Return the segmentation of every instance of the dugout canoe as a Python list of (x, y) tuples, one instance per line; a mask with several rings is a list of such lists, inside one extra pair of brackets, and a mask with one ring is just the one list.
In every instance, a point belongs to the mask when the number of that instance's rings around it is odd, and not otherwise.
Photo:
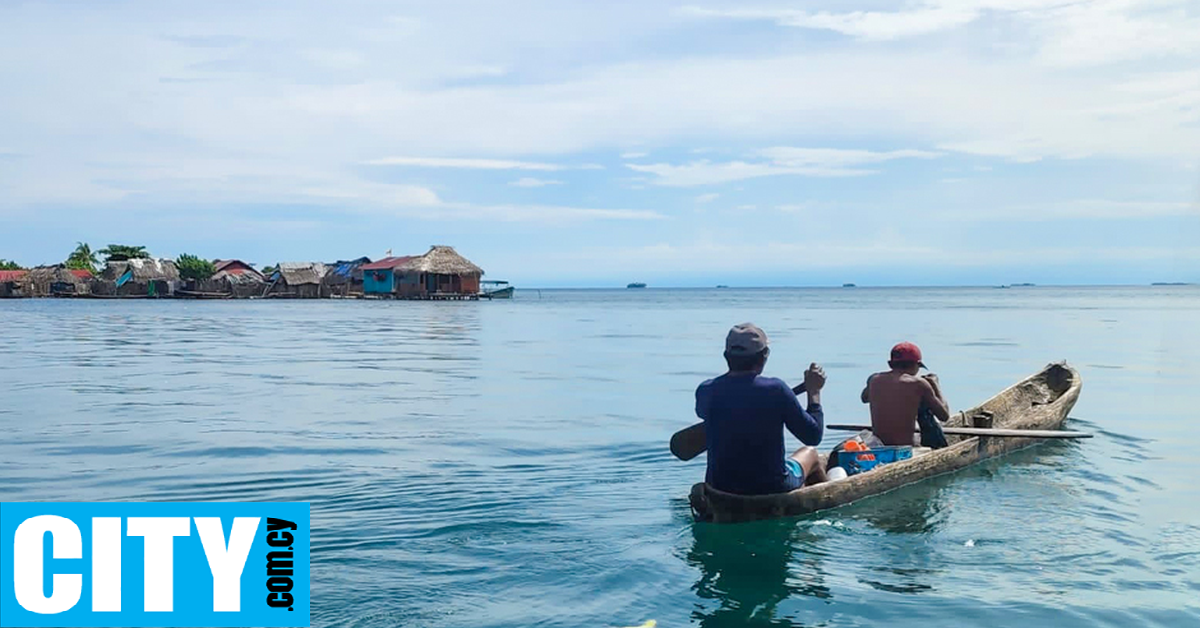
[[(699, 521), (730, 523), (802, 515), (840, 506), (939, 475), (956, 471), (981, 461), (1040, 443), (1043, 439), (976, 436), (947, 436), (949, 446), (840, 480), (804, 487), (787, 493), (755, 496), (742, 496), (719, 491), (702, 482), (694, 485), (689, 498), (695, 518)], [(1064, 362), (1049, 365), (1037, 373), (1011, 386), (977, 407), (952, 415), (946, 426), (1021, 429), (1059, 430), (1082, 390), (1080, 374)]]

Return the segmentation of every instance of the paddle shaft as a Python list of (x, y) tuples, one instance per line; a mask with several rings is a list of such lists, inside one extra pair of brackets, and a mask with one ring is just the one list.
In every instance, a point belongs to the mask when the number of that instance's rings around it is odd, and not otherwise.
[[(702, 421), (675, 433), (670, 440), (670, 451), (679, 459), (685, 461), (691, 460), (707, 449), (705, 423)], [(805, 384), (801, 384), (792, 388), (794, 394), (799, 395), (806, 392)]]
[[(957, 427), (943, 426), (942, 431), (948, 435), (1003, 437), (1045, 438), (1071, 439), (1078, 438), (1092, 438), (1093, 434), (1074, 431), (1048, 430), (1032, 430), (991, 428)], [(872, 430), (870, 425), (827, 425), (825, 429), (841, 431), (855, 431)]]

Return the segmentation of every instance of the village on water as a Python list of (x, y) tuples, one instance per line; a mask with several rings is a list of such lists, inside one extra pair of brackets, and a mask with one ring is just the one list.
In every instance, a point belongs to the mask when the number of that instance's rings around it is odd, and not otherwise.
[(367, 257), (331, 262), (282, 262), (259, 269), (239, 259), (208, 260), (185, 254), (173, 259), (152, 257), (144, 246), (114, 245), (93, 252), (88, 244), (80, 243), (63, 263), (25, 269), (17, 263), (0, 259), (0, 298), (53, 297), (78, 298), (182, 298), (205, 299), (291, 298), (352, 298), (430, 300), (464, 300), (511, 298), (514, 290), (507, 282), (482, 280), (483, 270), (448, 246), (435, 245), (421, 255), (392, 256), (391, 251), (377, 261)]

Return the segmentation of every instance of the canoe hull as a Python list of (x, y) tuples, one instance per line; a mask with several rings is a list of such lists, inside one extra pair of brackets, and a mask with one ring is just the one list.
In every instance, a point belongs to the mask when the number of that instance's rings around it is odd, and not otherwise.
[[(840, 506), (935, 476), (956, 471), (981, 461), (1040, 443), (1043, 439), (973, 436), (969, 437), (948, 437), (950, 446), (908, 460), (881, 466), (876, 469), (842, 480), (805, 487), (786, 493), (756, 496), (742, 496), (721, 492), (701, 482), (693, 486), (689, 497), (696, 520), (720, 523), (730, 523), (802, 515)], [(978, 417), (988, 417), (994, 428), (1059, 430), (1077, 399), (1081, 389), (1081, 379), (1077, 371), (1064, 363), (1055, 363), (1010, 387), (977, 407), (953, 415), (946, 425), (958, 427), (973, 427)]]

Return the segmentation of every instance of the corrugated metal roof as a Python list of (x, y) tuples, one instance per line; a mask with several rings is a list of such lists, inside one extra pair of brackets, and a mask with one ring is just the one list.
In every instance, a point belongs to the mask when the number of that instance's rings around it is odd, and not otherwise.
[(28, 275), (28, 270), (0, 270), (0, 282), (15, 281), (20, 279)]
[(91, 272), (85, 269), (70, 269), (71, 274), (80, 279), (88, 279), (93, 276)]
[(373, 263), (363, 265), (361, 270), (379, 270), (392, 269), (413, 259), (416, 256), (402, 256), (400, 257), (387, 257)]

